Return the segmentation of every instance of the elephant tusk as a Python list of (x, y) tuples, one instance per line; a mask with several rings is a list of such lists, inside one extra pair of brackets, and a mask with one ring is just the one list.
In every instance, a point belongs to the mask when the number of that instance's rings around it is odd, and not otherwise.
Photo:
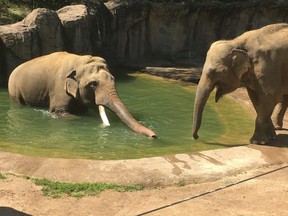
[(105, 110), (104, 106), (100, 105), (98, 106), (99, 110), (100, 116), (103, 122), (103, 125), (106, 126), (110, 126), (110, 124), (107, 116)]

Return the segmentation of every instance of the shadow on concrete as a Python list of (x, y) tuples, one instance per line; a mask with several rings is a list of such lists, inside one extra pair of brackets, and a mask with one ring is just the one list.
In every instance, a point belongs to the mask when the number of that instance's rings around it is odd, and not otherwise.
[(286, 130), (279, 130), (275, 140), (270, 141), (269, 144), (270, 146), (281, 147), (288, 147), (288, 137), (287, 130), (288, 132), (287, 128)]
[[(268, 144), (266, 144), (266, 146), (277, 147), (288, 147), (288, 129), (280, 129), (282, 130), (277, 130), (276, 140), (270, 140)], [(222, 143), (210, 142), (205, 143), (214, 146), (224, 147), (225, 148), (244, 146), (249, 146), (248, 141), (247, 144), (241, 143), (243, 144), (230, 144), (225, 143), (225, 144)]]
[(0, 207), (0, 216), (32, 216), (32, 215), (24, 213), (9, 207)]
[(241, 143), (237, 144), (238, 143), (234, 144), (236, 143), (231, 144), (227, 143), (223, 144), (225, 143), (210, 142), (205, 142), (205, 144), (209, 144), (208, 145), (221, 147), (228, 148), (235, 147), (246, 146), (250, 145), (248, 143), (246, 144), (243, 143), (239, 144)]

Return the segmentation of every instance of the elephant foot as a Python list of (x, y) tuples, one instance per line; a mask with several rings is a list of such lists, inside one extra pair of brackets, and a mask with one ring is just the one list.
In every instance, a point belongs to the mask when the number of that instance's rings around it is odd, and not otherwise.
[(254, 135), (250, 140), (250, 144), (254, 144), (265, 145), (269, 143), (269, 140), (267, 136), (258, 136)]
[(259, 140), (256, 140), (251, 138), (250, 140), (250, 144), (253, 144), (264, 145), (268, 144), (268, 141), (266, 140), (261, 140), (263, 141)]
[(275, 140), (276, 138), (276, 133), (274, 127), (273, 129), (268, 131), (267, 134), (269, 140)]

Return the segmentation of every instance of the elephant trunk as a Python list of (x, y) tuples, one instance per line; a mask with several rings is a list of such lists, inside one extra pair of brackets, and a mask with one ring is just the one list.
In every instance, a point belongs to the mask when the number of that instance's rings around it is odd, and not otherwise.
[(156, 138), (156, 134), (151, 129), (147, 128), (139, 123), (140, 122), (136, 121), (127, 109), (116, 93), (114, 93), (110, 100), (104, 105), (108, 107), (108, 108), (118, 115), (119, 118), (130, 128), (137, 133), (144, 135), (145, 135), (152, 138)]
[(198, 131), (201, 126), (202, 118), (202, 114), (205, 106), (210, 94), (214, 88), (214, 87), (215, 86), (208, 82), (207, 84), (207, 79), (206, 79), (202, 77), (198, 85), (196, 93), (196, 96), (194, 104), (193, 124), (192, 131), (194, 139), (198, 139)]

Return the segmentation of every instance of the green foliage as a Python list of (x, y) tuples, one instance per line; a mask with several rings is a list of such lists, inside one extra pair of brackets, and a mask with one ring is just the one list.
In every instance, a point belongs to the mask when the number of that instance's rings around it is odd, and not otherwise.
[(87, 196), (93, 196), (97, 195), (103, 191), (108, 190), (113, 190), (121, 192), (128, 191), (136, 191), (143, 190), (145, 186), (139, 185), (121, 185), (109, 183), (69, 183), (47, 180), (49, 179), (33, 179), (33, 181), (36, 185), (43, 186), (42, 190), (44, 194), (44, 195), (56, 198), (64, 196), (80, 197)]
[(186, 184), (186, 183), (183, 179), (183, 181), (178, 182), (178, 186), (181, 187), (185, 186)]
[[(44, 7), (44, 8), (48, 8), (53, 10), (57, 10), (65, 6), (75, 4), (83, 4), (87, 3), (92, 2), (96, 3), (100, 1), (101, 2), (100, 0), (61, 0), (10, 0), (11, 3), (18, 5), (25, 5), (30, 8), (32, 9)], [(7, 1), (5, 0), (0, 0), (1, 1)]]
[(98, 4), (102, 2), (101, 0), (48, 0), (0, 0), (0, 25), (14, 23), (20, 21), (27, 16), (27, 14), (31, 12), (33, 9), (40, 8), (47, 8), (53, 10), (57, 10), (65, 6), (69, 5), (78, 4), (82, 4), (91, 5)]
[(17, 22), (23, 19), (31, 10), (27, 5), (23, 4), (17, 4), (12, 2), (14, 1), (0, 0), (0, 25), (5, 24), (7, 24)]
[(6, 177), (2, 174), (0, 172), (0, 179), (6, 179)]

